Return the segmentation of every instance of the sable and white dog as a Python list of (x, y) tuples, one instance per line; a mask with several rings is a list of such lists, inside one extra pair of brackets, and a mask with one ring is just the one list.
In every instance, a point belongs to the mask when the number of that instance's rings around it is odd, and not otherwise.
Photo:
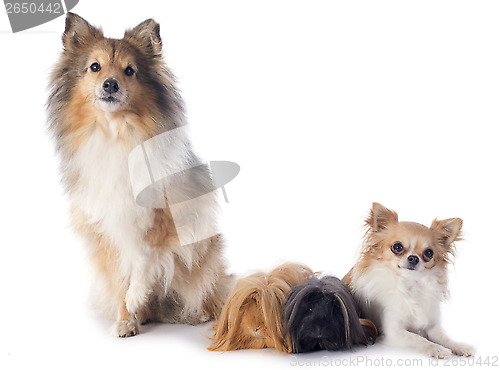
[(398, 222), (398, 214), (375, 202), (366, 223), (367, 230), (363, 249), (359, 260), (343, 280), (351, 289), (362, 310), (363, 316), (375, 323), (382, 335), (382, 341), (390, 345), (414, 349), (431, 357), (443, 358), (449, 357), (452, 353), (463, 356), (472, 356), (475, 350), (467, 345), (455, 342), (445, 334), (440, 324), (440, 303), (447, 295), (447, 266), (454, 251), (454, 243), (460, 239), (462, 220), (458, 218), (434, 220), (429, 228), (415, 222)]
[[(139, 324), (152, 320), (168, 322), (184, 322), (193, 324), (209, 320), (218, 315), (232, 285), (232, 278), (226, 274), (222, 254), (223, 242), (219, 234), (189, 245), (180, 245), (170, 208), (143, 208), (136, 204), (129, 175), (128, 157), (131, 150), (150, 138), (186, 124), (182, 100), (175, 86), (175, 79), (163, 62), (159, 25), (150, 18), (127, 32), (122, 39), (112, 39), (104, 37), (102, 30), (94, 27), (77, 15), (68, 12), (63, 39), (64, 50), (52, 73), (48, 106), (50, 131), (54, 137), (61, 160), (63, 179), (71, 205), (72, 222), (76, 230), (86, 239), (92, 264), (98, 273), (101, 282), (100, 301), (116, 317), (115, 334), (121, 337), (137, 335)], [(164, 151), (168, 153), (164, 165), (173, 168), (182, 168), (198, 161), (186, 135), (178, 135), (174, 141), (166, 143)], [(201, 228), (216, 224), (216, 197), (209, 194), (204, 199), (204, 214), (193, 219)], [(192, 176), (186, 180), (186, 187), (198, 187), (197, 181), (211, 181), (208, 168), (198, 167), (197, 171), (205, 172), (198, 176)]]

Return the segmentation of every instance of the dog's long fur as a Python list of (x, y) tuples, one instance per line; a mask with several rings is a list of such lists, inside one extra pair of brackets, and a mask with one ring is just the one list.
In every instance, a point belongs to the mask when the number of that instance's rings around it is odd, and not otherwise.
[(358, 308), (347, 286), (334, 276), (325, 276), (321, 278), (313, 277), (292, 288), (287, 297), (284, 314), (284, 321), (287, 334), (289, 334), (293, 353), (309, 352), (319, 350), (335, 350), (350, 349), (353, 345), (373, 343), (378, 335), (375, 325), (368, 320), (359, 318)]
[(295, 285), (300, 283), (313, 274), (312, 270), (301, 264), (286, 263), (276, 268), (268, 274), (262, 273), (256, 273), (237, 281), (224, 306), (220, 317), (213, 327), (214, 333), (212, 344), (209, 349), (213, 351), (228, 351), (240, 349), (250, 349), (273, 348), (278, 351), (287, 353), (291, 352), (290, 342), (284, 331), (282, 314), (287, 292)]
[(462, 219), (456, 218), (433, 221), (430, 228), (414, 222), (399, 222), (397, 213), (375, 202), (366, 221), (367, 231), (365, 237), (363, 250), (358, 261), (343, 280), (350, 288), (361, 309), (364, 316), (373, 321), (382, 334), (382, 338), (385, 343), (395, 346), (411, 348), (429, 356), (440, 358), (449, 357), (452, 352), (458, 355), (469, 356), (475, 352), (471, 346), (453, 341), (441, 329), (439, 308), (440, 302), (447, 296), (447, 266), (454, 252), (454, 243), (461, 239)]
[[(222, 253), (224, 243), (220, 234), (184, 247), (180, 246), (169, 208), (154, 209), (142, 208), (135, 203), (129, 178), (128, 157), (131, 150), (146, 140), (166, 131), (185, 125), (184, 104), (175, 85), (175, 79), (162, 60), (162, 44), (157, 23), (150, 19), (125, 32), (123, 39), (112, 39), (104, 37), (102, 30), (92, 26), (81, 17), (68, 12), (63, 39), (64, 50), (52, 73), (48, 103), (49, 129), (54, 138), (61, 161), (63, 180), (71, 205), (72, 225), (85, 238), (92, 264), (99, 276), (99, 297), (103, 307), (116, 318), (115, 334), (124, 337), (138, 334), (138, 322), (149, 320), (196, 323), (206, 321), (218, 315), (232, 284), (231, 278), (226, 274)], [(169, 143), (168, 164), (181, 167), (197, 161), (187, 136), (180, 136), (177, 142)], [(104, 81), (111, 78), (119, 82), (120, 89), (113, 99), (103, 95)], [(213, 216), (199, 221), (209, 224), (215, 224), (217, 204), (215, 196), (207, 198), (205, 206), (214, 209)]]

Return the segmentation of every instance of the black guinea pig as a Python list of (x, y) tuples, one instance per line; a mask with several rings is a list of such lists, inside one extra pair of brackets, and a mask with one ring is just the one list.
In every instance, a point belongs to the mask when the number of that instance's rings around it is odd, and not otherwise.
[(374, 343), (377, 336), (377, 329), (371, 321), (364, 319), (360, 319), (357, 306), (347, 286), (337, 278), (332, 276), (326, 276), (321, 278), (313, 277), (292, 288), (287, 297), (284, 315), (284, 325), (291, 341), (293, 354), (321, 350), (335, 350), (350, 349), (353, 345)]

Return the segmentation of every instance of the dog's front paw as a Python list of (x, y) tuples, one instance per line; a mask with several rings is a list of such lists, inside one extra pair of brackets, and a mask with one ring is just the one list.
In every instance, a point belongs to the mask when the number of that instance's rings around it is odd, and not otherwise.
[(466, 344), (460, 343), (458, 343), (451, 347), (452, 352), (457, 355), (460, 356), (468, 357), (473, 356), (475, 355), (475, 351), (474, 347), (471, 346)]
[(133, 286), (131, 285), (126, 294), (125, 300), (126, 304), (127, 311), (133, 315), (137, 315), (140, 310), (146, 304), (147, 300), (147, 293), (145, 293), (145, 290), (138, 286)]
[(131, 337), (136, 335), (139, 333), (138, 326), (139, 328), (138, 321), (132, 318), (128, 319), (130, 320), (126, 320), (118, 321), (116, 322), (114, 328), (114, 334), (118, 337), (124, 338), (127, 337)]
[(440, 345), (436, 344), (432, 344), (426, 351), (426, 354), (431, 357), (441, 359), (446, 359), (451, 357), (452, 353), (450, 350)]

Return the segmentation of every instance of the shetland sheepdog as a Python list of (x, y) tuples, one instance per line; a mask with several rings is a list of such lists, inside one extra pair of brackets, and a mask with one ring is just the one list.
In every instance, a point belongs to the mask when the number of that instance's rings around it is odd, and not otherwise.
[[(49, 130), (55, 141), (61, 164), (63, 182), (70, 201), (72, 224), (77, 232), (85, 238), (91, 262), (97, 273), (99, 304), (115, 318), (114, 333), (121, 338), (138, 334), (140, 324), (152, 321), (196, 324), (215, 318), (219, 313), (232, 285), (232, 277), (226, 274), (224, 260), (222, 255), (224, 243), (220, 234), (186, 245), (180, 244), (170, 207), (148, 208), (138, 206), (133, 195), (129, 176), (128, 157), (131, 150), (145, 141), (169, 130), (173, 130), (186, 124), (183, 102), (176, 87), (175, 78), (163, 61), (159, 24), (150, 18), (125, 33), (122, 39), (105, 38), (102, 29), (94, 27), (78, 15), (68, 13), (62, 39), (64, 48), (51, 76), (48, 104)], [(174, 166), (197, 161), (187, 135), (177, 135), (176, 142), (167, 144), (168, 156), (166, 165)], [(216, 225), (216, 194), (212, 193), (205, 202), (215, 211), (196, 218), (197, 222)]]

